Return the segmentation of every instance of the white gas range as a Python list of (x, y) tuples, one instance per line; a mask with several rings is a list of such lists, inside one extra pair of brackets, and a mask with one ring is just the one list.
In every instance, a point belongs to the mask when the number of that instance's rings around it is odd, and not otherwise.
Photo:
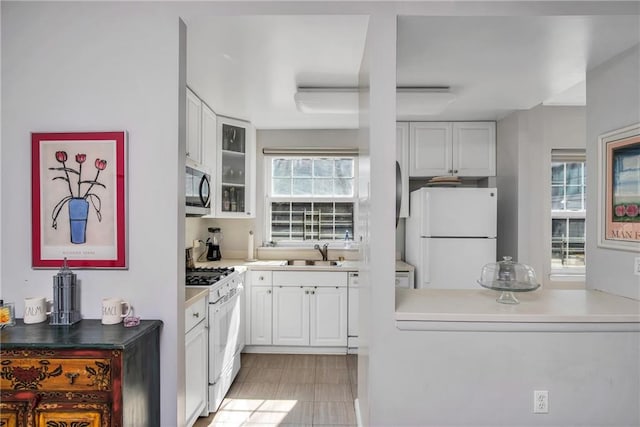
[(216, 412), (240, 368), (240, 353), (244, 345), (244, 327), (242, 327), (242, 295), (244, 290), (240, 273), (232, 268), (201, 268), (187, 269), (186, 276), (186, 285), (192, 287), (209, 288), (208, 330), (209, 348), (208, 374), (209, 378), (208, 397), (208, 412)]

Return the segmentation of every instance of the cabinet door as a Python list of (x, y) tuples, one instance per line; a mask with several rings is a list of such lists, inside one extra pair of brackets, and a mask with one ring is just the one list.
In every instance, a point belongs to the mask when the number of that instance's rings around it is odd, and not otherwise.
[(187, 88), (186, 123), (186, 153), (187, 157), (198, 163), (202, 163), (201, 144), (201, 123), (202, 102), (192, 91)]
[(273, 317), (273, 345), (294, 345), (298, 346), (309, 345), (309, 296), (310, 290), (301, 286), (274, 286)]
[(319, 287), (312, 290), (310, 301), (310, 324), (311, 330), (310, 341), (310, 345), (315, 346), (347, 346), (347, 294), (348, 292), (346, 287)]
[(475, 176), (479, 177), (492, 176), (496, 176), (496, 137), (495, 122), (454, 122), (452, 143), (453, 153), (453, 174), (460, 176)]
[(410, 126), (410, 162), (409, 175), (412, 177), (424, 177), (446, 175), (452, 174), (451, 122), (412, 122)]
[(105, 403), (63, 402), (45, 402), (38, 404), (35, 408), (35, 427), (79, 426), (86, 427), (101, 427), (111, 424), (109, 405)]
[(0, 426), (5, 427), (21, 427), (29, 424), (29, 419), (32, 415), (30, 409), (30, 403), (38, 400), (35, 394), (27, 393), (24, 397), (25, 400), (9, 401), (0, 401)]
[(400, 166), (402, 187), (400, 213), (400, 218), (406, 218), (409, 214), (409, 134), (409, 123), (405, 122), (398, 122), (396, 126), (396, 160)]
[[(217, 116), (204, 102), (202, 105), (202, 115), (201, 138), (202, 161), (201, 162), (211, 170), (215, 170), (216, 166), (217, 150), (216, 140), (217, 130)], [(215, 181), (211, 185), (212, 191), (215, 191)], [(214, 194), (212, 194), (212, 202), (214, 199)], [(215, 176), (211, 179), (216, 180), (215, 179)]]
[(359, 333), (359, 291), (359, 287), (348, 287), (348, 337), (357, 337)]
[(272, 345), (272, 287), (254, 286), (252, 284), (250, 301), (251, 309), (251, 317), (250, 321), (251, 327), (250, 344), (257, 345)]
[(206, 322), (202, 321), (185, 336), (185, 399), (186, 425), (191, 426), (195, 421), (206, 406), (207, 402), (207, 391), (208, 383), (207, 368), (208, 342), (207, 337)]
[(249, 122), (218, 116), (217, 123), (218, 134), (216, 200), (215, 212), (216, 217), (237, 218), (248, 218), (255, 217), (255, 130)]

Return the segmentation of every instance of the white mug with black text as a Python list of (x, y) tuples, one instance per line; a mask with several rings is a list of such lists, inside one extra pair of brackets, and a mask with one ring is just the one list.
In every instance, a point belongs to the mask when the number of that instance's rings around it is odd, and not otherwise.
[(44, 297), (29, 297), (24, 299), (24, 312), (23, 319), (25, 324), (31, 324), (40, 323), (46, 321), (47, 317), (51, 312), (47, 310), (50, 303), (51, 305), (51, 300), (48, 300)]
[(123, 319), (131, 314), (132, 308), (130, 304), (120, 298), (102, 298), (102, 324), (108, 325), (121, 323)]

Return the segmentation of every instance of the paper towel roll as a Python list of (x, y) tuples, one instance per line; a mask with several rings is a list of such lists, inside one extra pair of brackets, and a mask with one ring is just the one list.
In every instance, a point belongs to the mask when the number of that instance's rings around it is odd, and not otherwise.
[(247, 261), (251, 261), (254, 260), (254, 236), (252, 231), (249, 232), (248, 242), (247, 257)]

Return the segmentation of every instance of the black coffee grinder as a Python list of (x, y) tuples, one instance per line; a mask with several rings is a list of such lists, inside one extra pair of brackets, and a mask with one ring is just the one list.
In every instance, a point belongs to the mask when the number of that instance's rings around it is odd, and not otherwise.
[(221, 229), (219, 228), (209, 227), (208, 230), (211, 235), (207, 240), (207, 260), (212, 261), (216, 261), (221, 259), (220, 242), (221, 244), (222, 236)]

